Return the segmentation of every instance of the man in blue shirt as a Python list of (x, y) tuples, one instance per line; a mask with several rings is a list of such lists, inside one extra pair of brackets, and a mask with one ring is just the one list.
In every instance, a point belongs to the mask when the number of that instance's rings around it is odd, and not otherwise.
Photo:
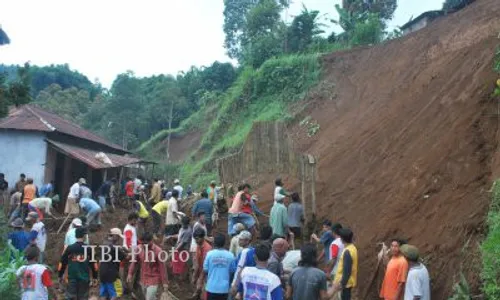
[(102, 210), (98, 203), (94, 200), (89, 198), (82, 198), (79, 200), (79, 204), (81, 208), (81, 209), (87, 213), (86, 218), (87, 216), (87, 226), (88, 226), (94, 222), (96, 222), (99, 227), (101, 224), (101, 214)]
[(281, 286), (281, 281), (278, 276), (267, 270), (267, 263), (270, 256), (270, 248), (265, 244), (261, 243), (255, 247), (256, 265), (255, 267), (246, 267), (241, 273), (238, 288), (238, 292), (242, 297), (239, 298), (247, 299), (283, 300), (283, 290)]
[(231, 274), (235, 272), (234, 266), (232, 263), (234, 259), (234, 255), (224, 248), (225, 242), (225, 236), (221, 234), (215, 234), (214, 241), (214, 249), (208, 252), (203, 264), (203, 269), (206, 274), (207, 280), (205, 291), (207, 292), (207, 300), (225, 300), (227, 299), (230, 287), (230, 280)]
[(40, 197), (50, 197), (52, 194), (54, 190), (54, 182), (53, 180), (48, 183), (44, 185), (40, 188), (40, 193), (39, 191)]
[(11, 227), (13, 227), (14, 231), (9, 233), (8, 236), (8, 243), (14, 248), (22, 252), (29, 246), (32, 239), (32, 236), (30, 232), (26, 232), (24, 229), (24, 223), (22, 219), (21, 218), (17, 218), (11, 223)]
[(332, 224), (329, 220), (325, 220), (323, 223), (322, 235), (319, 239), (315, 233), (314, 232), (311, 236), (311, 242), (321, 243), (323, 245), (323, 249), (318, 258), (318, 261), (321, 261), (323, 258), (326, 264), (329, 260), (329, 252), (331, 243), (333, 242), (335, 238), (334, 239), (333, 233), (331, 229)]
[(207, 231), (207, 235), (211, 236), (212, 226), (212, 225), (213, 203), (208, 198), (208, 194), (206, 191), (202, 191), (201, 194), (201, 199), (195, 202), (195, 203), (192, 209), (192, 214), (193, 218), (196, 218), (200, 212), (203, 212), (205, 216), (205, 219)]

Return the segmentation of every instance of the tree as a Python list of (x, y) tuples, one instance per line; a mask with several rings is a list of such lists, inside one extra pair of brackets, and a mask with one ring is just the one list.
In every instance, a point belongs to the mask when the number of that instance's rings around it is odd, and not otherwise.
[(241, 60), (241, 44), (244, 37), (246, 26), (246, 17), (251, 8), (255, 7), (259, 0), (224, 0), (224, 9), (223, 13), (224, 17), (224, 21), (223, 30), (225, 34), (225, 40), (224, 45), (227, 51), (228, 56), (231, 58)]
[(73, 87), (66, 89), (62, 89), (58, 84), (53, 84), (40, 92), (34, 103), (45, 109), (65, 118), (80, 124), (91, 105), (92, 101), (89, 94), (86, 90), (81, 90), (75, 87)]
[(17, 77), (13, 81), (7, 82), (7, 74), (0, 74), (0, 117), (5, 117), (8, 113), (8, 109), (10, 105), (18, 106), (29, 103), (32, 99), (30, 93), (30, 80), (29, 71), (30, 67), (27, 62), (23, 67), (19, 67), (17, 70)]
[(246, 32), (246, 40), (244, 40), (242, 45), (244, 49), (243, 58), (243, 62), (256, 68), (260, 66), (265, 60), (283, 53), (283, 43), (286, 33), (285, 26), (281, 20), (280, 14), (283, 7), (274, 0), (261, 0), (258, 4), (249, 11), (247, 15)]
[(384, 26), (382, 21), (377, 14), (369, 12), (353, 11), (349, 11), (337, 5), (335, 7), (339, 15), (339, 20), (332, 20), (332, 22), (341, 26), (344, 32), (336, 37), (338, 41), (354, 46), (363, 45), (376, 44), (382, 40), (384, 33)]
[(289, 0), (224, 0), (224, 23), (223, 28), (225, 35), (225, 40), (224, 45), (227, 51), (228, 56), (232, 58), (237, 59), (240, 63), (244, 60), (243, 56), (246, 51), (248, 54), (248, 49), (244, 49), (245, 45), (252, 44), (252, 35), (254, 40), (260, 38), (255, 36), (256, 32), (251, 30), (258, 30), (262, 28), (269, 28), (270, 23), (274, 24), (276, 15), (273, 8), (278, 8), (278, 21), (279, 19), (279, 12), (285, 7), (289, 6)]
[(170, 147), (171, 133), (173, 122), (181, 116), (187, 107), (187, 100), (183, 97), (182, 92), (175, 78), (171, 76), (162, 76), (155, 77), (155, 84), (152, 91), (148, 105), (150, 117), (160, 124), (162, 129), (166, 127), (168, 128), (169, 132), (167, 139), (166, 154), (166, 160), (169, 161), (170, 157)]
[(350, 13), (358, 14), (363, 13), (373, 13), (378, 15), (384, 21), (392, 19), (395, 11), (397, 7), (397, 0), (342, 0), (342, 7)]
[(443, 10), (448, 11), (452, 11), (461, 9), (473, 2), (475, 0), (445, 0), (445, 2), (443, 4)]
[(142, 103), (141, 84), (140, 80), (136, 78), (133, 72), (129, 71), (125, 73), (118, 75), (113, 83), (110, 91), (111, 95), (106, 109), (108, 112), (108, 126), (109, 137), (116, 142), (121, 141), (122, 145), (126, 150), (129, 144), (137, 141), (136, 128), (137, 114), (142, 110), (141, 103)]
[(325, 25), (318, 22), (319, 11), (316, 10), (310, 11), (303, 5), (302, 13), (295, 17), (292, 23), (288, 29), (287, 36), (287, 47), (286, 51), (290, 53), (301, 52), (305, 51), (312, 42), (315, 37), (324, 32), (321, 28)]

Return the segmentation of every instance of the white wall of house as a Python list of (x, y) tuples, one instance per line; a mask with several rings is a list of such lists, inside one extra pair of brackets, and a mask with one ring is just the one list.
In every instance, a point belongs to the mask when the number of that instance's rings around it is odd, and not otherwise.
[(18, 179), (20, 173), (25, 173), (27, 177), (33, 178), (35, 183), (39, 188), (44, 182), (45, 165), (47, 154), (47, 144), (45, 140), (45, 134), (40, 132), (33, 132), (13, 130), (0, 130), (0, 173), (4, 173), (6, 179), (9, 183), (9, 188), (13, 187)]

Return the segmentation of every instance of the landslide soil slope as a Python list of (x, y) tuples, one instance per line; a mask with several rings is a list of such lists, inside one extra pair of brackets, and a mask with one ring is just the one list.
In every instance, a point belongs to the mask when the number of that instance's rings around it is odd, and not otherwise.
[[(360, 255), (359, 285), (356, 298), (361, 299), (376, 268), (377, 242), (389, 242), (391, 237), (403, 237), (419, 247), (431, 274), (433, 299), (446, 299), (451, 293), (453, 284), (462, 270), (471, 284), (475, 294), (479, 293), (479, 275), (480, 265), (478, 244), (484, 231), (484, 222), (490, 201), (489, 191), (496, 169), (493, 164), (497, 148), (498, 115), (496, 102), (490, 97), (495, 79), (492, 63), (500, 29), (500, 0), (480, 0), (463, 10), (443, 18), (415, 34), (375, 47), (331, 54), (323, 57), (324, 79), (307, 100), (315, 105), (303, 116), (309, 115), (320, 124), (320, 131), (310, 139), (299, 125), (290, 128), (298, 150), (319, 156), (318, 194), (320, 216), (340, 222), (353, 228)], [(367, 299), (377, 299), (378, 282), (371, 289)]]

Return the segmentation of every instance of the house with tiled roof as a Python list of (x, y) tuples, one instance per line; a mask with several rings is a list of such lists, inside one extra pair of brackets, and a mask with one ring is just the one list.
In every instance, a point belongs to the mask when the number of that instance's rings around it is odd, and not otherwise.
[(4, 173), (11, 186), (17, 181), (20, 173), (25, 173), (27, 177), (31, 177), (38, 186), (54, 180), (56, 191), (65, 199), (70, 185), (80, 178), (85, 178), (94, 192), (106, 178), (119, 178), (125, 176), (124, 172), (128, 170), (127, 166), (138, 166), (146, 162), (127, 151), (120, 146), (110, 142), (103, 138), (86, 130), (71, 122), (34, 105), (26, 105), (10, 109), (8, 116), (0, 120), (0, 146), (2, 154), (0, 158), (0, 173)]

